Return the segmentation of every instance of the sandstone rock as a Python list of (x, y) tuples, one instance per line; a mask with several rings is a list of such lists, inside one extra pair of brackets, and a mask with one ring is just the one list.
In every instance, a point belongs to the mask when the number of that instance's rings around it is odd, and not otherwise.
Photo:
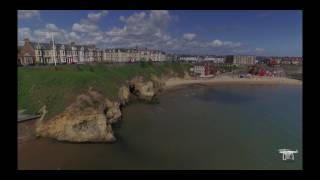
[(106, 100), (106, 115), (107, 121), (111, 124), (112, 124), (119, 121), (121, 117), (120, 103), (116, 102), (113, 102), (107, 99)]
[(47, 137), (54, 138), (61, 141), (80, 142), (112, 142), (117, 139), (114, 137), (111, 125), (108, 123), (104, 114), (92, 108), (87, 108), (79, 112), (65, 112), (59, 115), (55, 118), (45, 123), (40, 123), (36, 129), (37, 134), (43, 137)]
[(105, 106), (107, 109), (112, 107), (114, 104), (114, 103), (107, 98), (105, 100)]
[(135, 77), (130, 83), (130, 92), (139, 97), (139, 99), (150, 101), (154, 96), (155, 95), (154, 86), (152, 81), (143, 82), (143, 78), (139, 77)]
[(165, 86), (165, 81), (161, 79), (154, 75), (150, 75), (152, 76), (150, 78), (153, 83), (154, 87), (153, 85), (154, 91), (155, 93), (160, 92), (162, 91), (164, 86)]
[(66, 108), (65, 111), (60, 114), (52, 119), (47, 121), (43, 121), (43, 117), (47, 111), (46, 111), (45, 107), (41, 109), (43, 115), (37, 123), (36, 132), (38, 136), (54, 138), (58, 140), (64, 141), (77, 142), (112, 142), (116, 140), (113, 134), (111, 124), (108, 120), (102, 109), (105, 105), (105, 100), (101, 94), (97, 92), (90, 89), (87, 94), (83, 94), (77, 97), (76, 101)]
[(123, 105), (127, 104), (129, 102), (129, 98), (130, 92), (128, 87), (124, 86), (123, 86), (121, 87), (120, 88), (118, 94), (119, 100), (120, 98), (120, 103)]
[(138, 83), (135, 84), (135, 88), (138, 92), (139, 98), (145, 100), (151, 100), (154, 95), (155, 95), (153, 85), (154, 84), (150, 81), (149, 81), (145, 83), (142, 82)]

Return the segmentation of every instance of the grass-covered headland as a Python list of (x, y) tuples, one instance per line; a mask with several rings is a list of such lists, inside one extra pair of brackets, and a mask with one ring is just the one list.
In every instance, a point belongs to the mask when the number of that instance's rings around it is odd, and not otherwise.
[(159, 76), (164, 75), (171, 71), (175, 72), (180, 76), (184, 76), (184, 71), (186, 71), (192, 66), (187, 64), (174, 64), (170, 63), (158, 64), (153, 64), (145, 62), (138, 64), (129, 64), (115, 65), (97, 64), (75, 65), (58, 65), (56, 68), (52, 66), (18, 67), (18, 109), (26, 109), (26, 112), (32, 114), (37, 113), (40, 108), (46, 104), (48, 111), (47, 117), (49, 118), (63, 111), (69, 104), (73, 102), (78, 95), (88, 90), (90, 86), (101, 92), (102, 94), (111, 99), (115, 100), (117, 97), (119, 87), (134, 77), (140, 75), (148, 78), (152, 74)]

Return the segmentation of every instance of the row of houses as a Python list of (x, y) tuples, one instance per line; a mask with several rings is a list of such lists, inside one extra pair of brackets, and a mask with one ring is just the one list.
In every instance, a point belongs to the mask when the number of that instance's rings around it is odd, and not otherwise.
[(266, 58), (258, 62), (261, 64), (275, 65), (282, 64), (288, 64), (299, 65), (303, 64), (303, 60), (302, 57), (275, 57), (277, 58), (272, 57), (270, 58)]
[(96, 62), (134, 62), (142, 60), (148, 61), (149, 60), (158, 62), (166, 60), (166, 56), (164, 52), (158, 50), (142, 49), (135, 48), (133, 49), (126, 49), (122, 48), (114, 49), (100, 49), (95, 47), (95, 45), (76, 45), (75, 43), (65, 44), (55, 44), (53, 40), (48, 43), (38, 43), (29, 41), (29, 39), (25, 39), (24, 45), (23, 45), (18, 53), (18, 64), (22, 65), (37, 64), (61, 64)]
[(221, 64), (226, 63), (224, 64), (247, 65), (251, 65), (256, 64), (256, 58), (255, 56), (245, 55), (230, 55), (228, 56), (182, 56), (178, 57), (179, 62), (180, 61), (191, 62), (209, 62), (217, 64)]
[(178, 61), (189, 62), (202, 62), (200, 61), (211, 62), (216, 64), (220, 64), (224, 63), (225, 59), (224, 57), (220, 56), (209, 56), (211, 55), (203, 56), (192, 56), (186, 55), (182, 55), (177, 58)]
[(181, 55), (183, 56), (178, 56), (177, 59), (178, 61), (187, 62), (210, 62), (218, 64), (225, 64), (244, 65), (265, 64), (273, 65), (278, 64), (286, 64), (299, 65), (303, 64), (303, 58), (301, 57), (265, 57), (261, 59), (261, 57), (260, 56), (258, 61), (258, 57), (250, 55), (238, 55), (218, 56), (187, 56)]

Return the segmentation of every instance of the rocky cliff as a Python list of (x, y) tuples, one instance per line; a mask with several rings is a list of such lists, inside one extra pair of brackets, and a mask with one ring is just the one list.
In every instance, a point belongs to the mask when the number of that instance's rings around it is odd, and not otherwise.
[(156, 94), (162, 91), (165, 84), (165, 83), (164, 79), (162, 79), (154, 75), (150, 75), (150, 80), (145, 80), (143, 77), (139, 76), (132, 79), (129, 83), (129, 89), (131, 94), (132, 94), (139, 98), (138, 99), (146, 101), (150, 101), (154, 98)]
[(120, 88), (118, 94), (119, 99), (121, 104), (124, 105), (126, 105), (129, 101), (130, 92), (128, 87), (127, 86), (123, 86), (121, 87)]
[(164, 80), (152, 75), (149, 80), (146, 80), (141, 76), (133, 78), (127, 85), (124, 85), (119, 88), (118, 95), (119, 102), (114, 102), (106, 98), (97, 91), (91, 88), (85, 93), (78, 96), (75, 102), (66, 108), (64, 112), (49, 120), (44, 121), (44, 116), (46, 115), (47, 111), (45, 107), (41, 108), (42, 115), (37, 124), (36, 131), (37, 136), (48, 137), (63, 141), (78, 142), (112, 142), (116, 140), (112, 128), (112, 124), (117, 122), (121, 119), (122, 113), (121, 115), (120, 105), (124, 106), (134, 99), (129, 98), (133, 96), (137, 99), (147, 101), (151, 101), (158, 92), (162, 91), (163, 87), (165, 84)]
[(41, 118), (37, 124), (36, 132), (38, 136), (44, 137), (48, 137), (63, 141), (78, 142), (112, 142), (116, 140), (113, 134), (111, 124), (117, 121), (118, 117), (119, 119), (121, 115), (118, 102), (117, 104), (106, 99), (99, 93), (90, 89), (86, 94), (82, 94), (78, 96), (76, 101), (69, 106), (65, 111), (52, 119), (45, 121)]

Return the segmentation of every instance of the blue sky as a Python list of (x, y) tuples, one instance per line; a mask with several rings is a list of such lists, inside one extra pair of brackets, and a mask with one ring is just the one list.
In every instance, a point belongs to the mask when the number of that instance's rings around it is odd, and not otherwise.
[(23, 43), (23, 39), (27, 37), (33, 41), (46, 42), (50, 41), (50, 36), (49, 32), (54, 35), (56, 41), (62, 43), (69, 43), (73, 41), (80, 44), (95, 44), (99, 47), (104, 48), (129, 47), (144, 47), (163, 50), (168, 52), (223, 55), (228, 54), (243, 54), (283, 56), (302, 56), (302, 11), (286, 10), (287, 11), (272, 10), (267, 11), (257, 10), (253, 11), (235, 10), (226, 11), (216, 10), (159, 10), (153, 11), (147, 10), (143, 11), (125, 10), (80, 10), (50, 10), (46, 11), (30, 10), (20, 10), (18, 13), (18, 44)]

